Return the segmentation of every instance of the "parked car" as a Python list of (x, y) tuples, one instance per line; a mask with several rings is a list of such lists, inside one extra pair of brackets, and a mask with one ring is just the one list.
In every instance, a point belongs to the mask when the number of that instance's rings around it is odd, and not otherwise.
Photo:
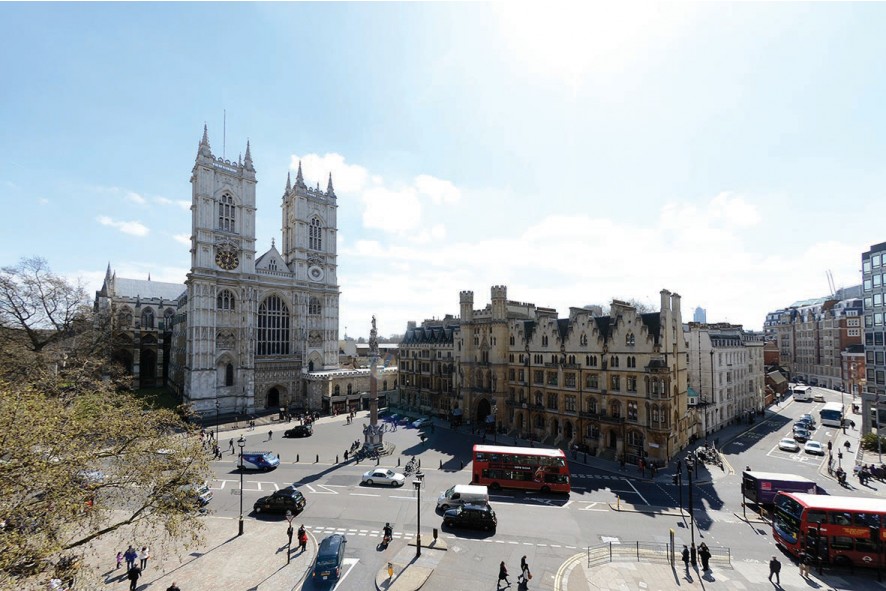
[(801, 415), (801, 416), (798, 420), (807, 422), (811, 424), (814, 429), (816, 424), (815, 419), (812, 415), (808, 413), (805, 413)]
[(402, 486), (405, 482), (405, 476), (386, 468), (376, 468), (363, 474), (361, 482), (368, 485), (381, 484), (393, 486)]
[(824, 393), (820, 390), (816, 390), (813, 394), (813, 401), (818, 402), (825, 402), (825, 400)]
[(259, 498), (255, 503), (253, 508), (255, 513), (267, 512), (270, 513), (279, 513), (283, 514), (288, 510), (294, 513), (302, 511), (306, 505), (306, 500), (303, 494), (293, 487), (288, 487), (277, 491), (270, 495)]
[(801, 429), (796, 429), (793, 433), (793, 438), (797, 441), (803, 443), (807, 442), (811, 438), (811, 434), (807, 430)]
[(794, 439), (790, 438), (782, 438), (779, 442), (778, 446), (780, 450), (795, 452), (800, 451), (800, 446)]
[(450, 527), (467, 527), (495, 532), (497, 525), (497, 521), (495, 513), (491, 507), (487, 505), (479, 505), (465, 504), (460, 507), (444, 511), (443, 525)]
[(805, 453), (824, 456), (825, 452), (824, 446), (820, 443), (816, 441), (806, 441), (804, 448)]
[(422, 417), (414, 421), (411, 425), (415, 428), (421, 428), (425, 426), (429, 426), (432, 422), (430, 418), (426, 417)]
[(345, 536), (341, 534), (333, 534), (322, 540), (319, 546), (316, 560), (313, 571), (312, 578), (316, 581), (322, 582), (339, 580), (341, 574), (344, 557), (345, 548), (347, 541)]
[(313, 428), (311, 424), (306, 424), (294, 427), (285, 431), (283, 435), (284, 438), (295, 438), (308, 437), (313, 434)]

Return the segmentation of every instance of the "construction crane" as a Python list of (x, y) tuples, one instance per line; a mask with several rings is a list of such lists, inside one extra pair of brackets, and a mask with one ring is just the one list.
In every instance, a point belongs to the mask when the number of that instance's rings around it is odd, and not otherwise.
[(826, 274), (830, 291), (830, 294), (832, 298), (836, 299), (836, 290), (834, 281), (833, 276), (831, 270), (826, 270)]

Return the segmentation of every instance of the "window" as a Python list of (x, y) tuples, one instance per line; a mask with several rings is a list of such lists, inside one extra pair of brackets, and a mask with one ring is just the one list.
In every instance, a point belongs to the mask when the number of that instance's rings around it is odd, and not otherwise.
[(588, 341), (587, 336), (586, 334), (582, 334), (580, 337), (580, 345), (582, 346), (586, 346), (588, 345)]
[(558, 398), (557, 394), (553, 393), (549, 393), (547, 399), (547, 408), (550, 410), (558, 410)]
[(537, 370), (533, 371), (533, 383), (536, 384), (543, 384), (544, 382), (544, 372), (541, 370)]
[(628, 346), (634, 346), (635, 344), (635, 337), (633, 333), (629, 333), (626, 337), (625, 344)]
[(348, 384), (347, 387), (347, 394), (350, 395), (352, 394), (352, 384)]
[(335, 396), (339, 396), (340, 394), (340, 385), (335, 385), (333, 391), (333, 395)]
[(218, 294), (217, 299), (217, 309), (222, 310), (228, 310), (233, 311), (235, 308), (235, 298), (233, 294), (228, 290), (224, 290)]
[(565, 395), (565, 410), (568, 412), (576, 412), (576, 397), (573, 395)]
[(610, 366), (611, 368), (615, 368), (619, 367), (619, 360), (618, 356), (611, 356), (610, 361)]
[(628, 356), (627, 359), (627, 367), (630, 368), (636, 368), (636, 357), (634, 356)]
[(590, 367), (596, 367), (598, 363), (598, 360), (596, 355), (588, 355), (590, 356), (586, 356), (586, 365)]
[(119, 310), (117, 317), (118, 325), (121, 328), (127, 328), (131, 327), (133, 318), (132, 311), (128, 307), (124, 307)]
[(232, 363), (227, 363), (225, 370), (225, 386), (230, 386), (234, 385), (234, 367)]
[(598, 378), (598, 374), (589, 374), (586, 378), (586, 384), (587, 388), (599, 389)]
[(318, 298), (312, 296), (309, 301), (308, 314), (312, 316), (319, 316), (321, 313), (321, 306), (320, 302)]
[(223, 194), (220, 200), (219, 205), (218, 228), (221, 230), (231, 232), (235, 232), (235, 214), (236, 210), (233, 198), (228, 194)]
[(141, 316), (141, 320), (142, 328), (149, 329), (154, 329), (154, 314), (152, 308), (145, 308), (142, 312)]
[(277, 263), (276, 259), (271, 259), (268, 264), (268, 269), (272, 271), (276, 271), (277, 269)]
[(628, 392), (637, 392), (637, 381), (636, 377), (632, 376), (628, 376), (626, 379), (626, 388)]
[(542, 346), (547, 347), (548, 345), (548, 336), (543, 336), (542, 339)]
[(627, 405), (627, 420), (636, 422), (638, 419), (638, 406), (636, 402), (629, 402)]
[(309, 248), (312, 250), (322, 250), (322, 230), (319, 218), (315, 217), (311, 219), (309, 231)]
[(568, 388), (576, 388), (576, 375), (573, 373), (566, 373), (564, 376), (564, 386)]
[(586, 404), (587, 412), (593, 414), (597, 414), (597, 400), (594, 398), (588, 398)]
[(620, 376), (616, 375), (612, 375), (610, 381), (610, 389), (614, 391), (620, 391)]
[(277, 295), (266, 298), (260, 305), (258, 313), (257, 340), (257, 355), (289, 355), (289, 312), (287, 306)]
[(558, 376), (557, 372), (548, 372), (547, 377), (547, 385), (550, 386), (557, 386), (558, 384)]
[(543, 406), (543, 394), (540, 392), (535, 392), (534, 397), (535, 405), (541, 407), (539, 406)]
[(619, 401), (612, 401), (610, 405), (610, 416), (618, 418), (621, 414), (621, 405)]

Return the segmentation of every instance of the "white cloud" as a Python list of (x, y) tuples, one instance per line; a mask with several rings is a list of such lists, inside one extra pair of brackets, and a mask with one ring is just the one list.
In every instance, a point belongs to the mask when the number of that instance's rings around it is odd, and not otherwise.
[(39, 205), (48, 205), (50, 202), (50, 200), (44, 197), (42, 197), (37, 200)]
[(178, 207), (184, 210), (189, 210), (191, 206), (191, 201), (187, 200), (173, 200), (165, 197), (157, 196), (153, 197), (153, 201), (161, 205), (173, 205)]
[(293, 176), (293, 180), (298, 167), (299, 161), (301, 161), (304, 180), (308, 186), (315, 186), (318, 182), (322, 190), (326, 189), (329, 174), (332, 173), (333, 186), (336, 194), (351, 194), (356, 193), (363, 189), (367, 183), (369, 176), (367, 169), (359, 165), (347, 164), (343, 156), (336, 153), (328, 153), (324, 155), (308, 154), (301, 156), (292, 154), (290, 166)]
[(146, 204), (146, 199), (141, 195), (135, 192), (131, 191), (125, 191), (125, 198), (130, 201), (137, 204), (142, 205)]
[(102, 225), (112, 227), (117, 229), (124, 234), (143, 237), (148, 235), (150, 231), (148, 228), (141, 223), (136, 221), (118, 221), (113, 219), (108, 216), (98, 216), (97, 221)]
[(428, 196), (435, 204), (446, 203), (454, 203), (459, 201), (461, 197), (461, 193), (459, 189), (449, 181), (436, 178), (432, 176), (423, 174), (415, 177), (415, 185), (419, 193)]
[(414, 188), (409, 187), (396, 191), (381, 187), (373, 187), (362, 192), (362, 200), (365, 206), (363, 217), (363, 223), (366, 228), (380, 229), (387, 232), (396, 233), (407, 232), (417, 227), (421, 221), (421, 207)]
[(177, 234), (172, 237), (175, 241), (187, 246), (191, 246), (191, 238), (190, 234)]

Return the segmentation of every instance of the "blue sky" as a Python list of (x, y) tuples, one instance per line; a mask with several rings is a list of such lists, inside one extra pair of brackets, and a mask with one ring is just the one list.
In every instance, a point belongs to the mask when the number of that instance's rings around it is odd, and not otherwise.
[(0, 265), (14, 264), (23, 256), (43, 256), (54, 270), (98, 289), (108, 261), (120, 276), (182, 282), (190, 264), (190, 172), (205, 121), (214, 152), (236, 160), (249, 139), (258, 177), (257, 249), (261, 254), (280, 233), (280, 202), (287, 174), (302, 159), (308, 183), (324, 182), (331, 170), (339, 199), (340, 331), (367, 337), (372, 313), (377, 315), (380, 335), (402, 333), (407, 321), (458, 313), (458, 291), (474, 290), (476, 308), (488, 303), (490, 285), (507, 285), (509, 298), (559, 309), (631, 298), (656, 308), (662, 287), (682, 294), (684, 319), (699, 305), (708, 310), (708, 321), (728, 321), (759, 330), (767, 312), (829, 291), (825, 272), (832, 270), (837, 287), (860, 284), (860, 253), (886, 238), (883, 220), (886, 188), (886, 35), (886, 5), (875, 3), (612, 4), (336, 3), (97, 3), (0, 3), (0, 197), (8, 213), (0, 218)]

